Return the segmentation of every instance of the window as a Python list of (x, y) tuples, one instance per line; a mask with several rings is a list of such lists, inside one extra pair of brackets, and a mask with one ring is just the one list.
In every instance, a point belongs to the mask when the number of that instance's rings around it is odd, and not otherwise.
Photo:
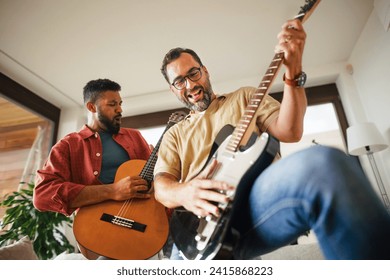
[(141, 133), (147, 142), (155, 147), (156, 147), (156, 145), (163, 134), (165, 129), (165, 126), (156, 126), (158, 127), (142, 128), (139, 129)]
[[(329, 84), (315, 87), (306, 88), (306, 93), (308, 101), (308, 107), (305, 119), (305, 125), (304, 138), (299, 145), (307, 145), (315, 144), (312, 140), (319, 144), (335, 146), (345, 151), (346, 143), (346, 131), (348, 124), (339, 95), (337, 88), (335, 84)], [(188, 112), (188, 109), (178, 108), (180, 109), (171, 110), (148, 114), (128, 117), (124, 118), (122, 123), (124, 127), (130, 127), (140, 129), (147, 141), (154, 145), (162, 134), (171, 113), (180, 110)], [(282, 100), (283, 92), (271, 93), (271, 96), (280, 101)], [(326, 135), (319, 136), (322, 132), (318, 131), (320, 127)], [(329, 136), (334, 138), (331, 143)], [(285, 154), (287, 148), (284, 146)]]
[(315, 145), (323, 145), (335, 147), (340, 149), (346, 152), (346, 147), (344, 143), (342, 133), (333, 104), (331, 103), (326, 103), (324, 104), (308, 106), (304, 121), (304, 132), (301, 140), (296, 143), (281, 143), (281, 153), (283, 157), (296, 151)]
[[(56, 140), (59, 119), (60, 113), (60, 109), (54, 106), (12, 80), (0, 73), (0, 109), (2, 113), (0, 117), (0, 200), (9, 193), (17, 190), (21, 181), (32, 182), (34, 179), (35, 171), (42, 166), (43, 162), (46, 158), (51, 147)], [(0, 219), (3, 217), (5, 209), (0, 209)]]

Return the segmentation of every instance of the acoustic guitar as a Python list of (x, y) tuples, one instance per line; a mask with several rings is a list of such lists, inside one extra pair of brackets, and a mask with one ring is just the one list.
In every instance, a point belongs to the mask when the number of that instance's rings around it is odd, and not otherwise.
[[(217, 217), (211, 215), (204, 217), (197, 217), (191, 212), (183, 208), (176, 208), (173, 214), (170, 225), (173, 239), (183, 258), (201, 260), (217, 258), (232, 258), (232, 251), (239, 236), (238, 231), (234, 229), (231, 223), (232, 217), (241, 217), (240, 208), (246, 200), (254, 181), (262, 171), (272, 163), (279, 150), (279, 142), (269, 134), (264, 132), (260, 135), (254, 133), (255, 118), (256, 112), (265, 96), (268, 92), (284, 60), (284, 53), (280, 52), (275, 54), (259, 86), (250, 98), (244, 113), (235, 128), (229, 125), (222, 128), (216, 139), (223, 138), (228, 135), (220, 145), (212, 145), (218, 147), (212, 158), (218, 161), (217, 170), (207, 178), (220, 181), (224, 181), (236, 188), (225, 195), (231, 198), (230, 202), (217, 204), (221, 214)], [(306, 4), (302, 7), (295, 18), (304, 22), (319, 4), (320, 0), (306, 0)], [(221, 132), (225, 136), (220, 136)]]
[[(158, 253), (164, 245), (168, 237), (169, 229), (169, 225), (166, 210), (164, 206), (155, 200), (153, 193), (149, 199), (139, 199), (135, 198), (124, 201), (107, 201), (100, 203), (83, 207), (79, 209), (75, 217), (73, 225), (73, 231), (81, 253), (88, 259), (95, 259), (100, 256), (102, 256), (112, 259), (126, 260), (131, 259), (136, 260), (147, 259)], [(183, 119), (187, 115), (183, 112), (179, 111), (172, 114), (169, 119), (168, 124), (150, 156), (148, 161), (142, 160), (130, 160), (120, 165), (116, 173), (115, 182), (127, 176), (133, 176), (138, 175), (144, 179), (149, 183), (149, 192), (152, 187), (153, 175), (154, 166), (157, 160), (157, 153), (161, 143), (163, 136), (168, 129)]]

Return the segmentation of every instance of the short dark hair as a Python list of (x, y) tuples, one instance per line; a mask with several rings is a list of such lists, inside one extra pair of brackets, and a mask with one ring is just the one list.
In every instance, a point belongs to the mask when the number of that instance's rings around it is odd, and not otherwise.
[(121, 90), (121, 86), (117, 83), (108, 79), (99, 79), (95, 80), (91, 80), (84, 86), (83, 91), (84, 105), (88, 102), (92, 102), (94, 103), (100, 98), (100, 94), (103, 92), (108, 91), (119, 91)]
[(196, 52), (192, 50), (187, 48), (182, 48), (179, 47), (171, 49), (166, 55), (165, 55), (163, 60), (161, 69), (160, 69), (164, 77), (168, 83), (170, 83), (169, 78), (168, 78), (166, 69), (168, 64), (180, 57), (181, 54), (183, 53), (187, 53), (191, 55), (200, 65), (200, 66), (204, 66), (203, 65), (200, 58), (199, 57), (196, 53)]

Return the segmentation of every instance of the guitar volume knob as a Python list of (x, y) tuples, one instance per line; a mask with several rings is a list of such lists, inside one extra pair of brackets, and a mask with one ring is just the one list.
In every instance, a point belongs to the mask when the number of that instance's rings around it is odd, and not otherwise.
[(198, 234), (195, 236), (195, 240), (198, 242), (205, 241), (206, 239), (206, 237), (200, 234)]

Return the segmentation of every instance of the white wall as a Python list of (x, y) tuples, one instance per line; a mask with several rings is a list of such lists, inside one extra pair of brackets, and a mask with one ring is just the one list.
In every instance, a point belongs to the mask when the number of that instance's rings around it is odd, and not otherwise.
[(79, 131), (82, 126), (86, 123), (86, 118), (87, 120), (85, 109), (82, 107), (76, 107), (72, 108), (65, 108), (61, 110), (60, 122), (59, 127), (58, 136), (57, 138), (58, 140), (62, 138), (66, 135), (72, 132)]
[[(350, 57), (349, 61), (338, 64), (330, 65), (325, 65), (320, 68), (310, 69), (307, 71), (311, 75), (307, 86), (315, 85), (317, 78), (327, 77), (330, 83), (338, 75), (336, 83), (339, 90), (345, 111), (350, 125), (360, 122), (370, 121), (376, 123), (380, 131), (384, 136), (386, 141), (390, 144), (390, 112), (389, 108), (390, 100), (390, 31), (386, 31), (382, 23), (374, 10), (370, 16), (363, 31), (360, 36)], [(85, 109), (81, 108), (63, 109), (61, 113), (61, 117), (58, 140), (68, 133), (79, 130), (86, 121)], [(390, 148), (375, 154), (379, 170), (388, 193), (390, 194)], [(213, 89), (223, 92), (227, 87), (229, 90), (243, 84), (256, 84), (258, 77), (250, 77), (236, 85), (228, 84), (215, 84)], [(362, 156), (361, 161), (368, 176), (376, 187), (376, 183), (366, 156)], [(352, 75), (346, 68), (347, 64), (351, 64), (353, 68)], [(132, 115), (144, 108), (131, 108)], [(274, 90), (280, 89), (281, 85), (280, 81), (275, 83)], [(178, 107), (181, 104), (177, 102)]]
[[(361, 122), (374, 122), (384, 137), (387, 143), (390, 143), (390, 60), (390, 31), (386, 31), (383, 25), (374, 11), (369, 18), (365, 27), (351, 54), (349, 61), (353, 68), (353, 73), (349, 74), (347, 70), (342, 71), (337, 81), (337, 85), (345, 108), (348, 120), (350, 125)], [(388, 193), (390, 194), (390, 149), (389, 148), (373, 155), (376, 159), (381, 176)], [(361, 161), (368, 176), (372, 181), (374, 186), (376, 186), (375, 180), (366, 156), (362, 156)]]

